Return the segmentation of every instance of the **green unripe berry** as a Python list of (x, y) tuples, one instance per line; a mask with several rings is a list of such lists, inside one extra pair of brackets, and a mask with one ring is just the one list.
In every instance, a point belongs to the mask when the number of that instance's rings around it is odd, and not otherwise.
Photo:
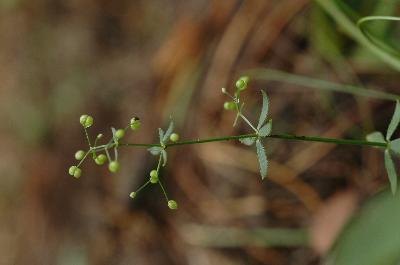
[(113, 173), (115, 173), (119, 170), (120, 166), (119, 162), (117, 161), (111, 161), (108, 166), (109, 170)]
[(103, 136), (103, 134), (99, 133), (101, 134), (98, 134), (96, 138), (99, 139), (101, 139)]
[(158, 172), (156, 170), (152, 170), (150, 173), (150, 182), (154, 184), (157, 183), (158, 183)]
[(134, 199), (136, 196), (136, 192), (131, 192), (129, 195), (130, 198)]
[(180, 137), (179, 134), (175, 133), (172, 133), (170, 136), (170, 140), (173, 142), (177, 142), (178, 141)]
[(158, 177), (158, 173), (157, 170), (152, 170), (150, 173), (150, 177)]
[(224, 105), (224, 109), (227, 110), (234, 110), (235, 108), (235, 103), (232, 101), (228, 101), (230, 102), (225, 102)]
[(172, 210), (176, 210), (178, 207), (178, 205), (176, 201), (174, 200), (169, 200), (168, 203), (168, 207)]
[(79, 178), (81, 175), (81, 171), (82, 173), (81, 169), (76, 166), (72, 166), (68, 169), (70, 170), (68, 171), (70, 175), (76, 177), (74, 178)]
[(92, 117), (89, 115), (85, 114), (80, 116), (80, 121), (81, 125), (85, 128), (90, 128), (88, 127), (92, 126), (93, 122), (93, 117)]
[(95, 163), (98, 165), (103, 165), (107, 159), (106, 155), (102, 154), (98, 155), (95, 159)]
[(68, 171), (69, 175), (73, 176), (74, 173), (77, 167), (75, 166), (71, 166)]
[(85, 154), (86, 153), (82, 150), (78, 150), (75, 154), (75, 159), (78, 160), (82, 160), (84, 158)]
[(82, 172), (80, 168), (76, 168), (74, 174), (72, 175), (76, 178), (80, 178)]
[(123, 138), (125, 134), (125, 130), (121, 129), (118, 129), (115, 133), (115, 137), (119, 139)]
[(236, 88), (240, 91), (241, 91), (245, 90), (249, 81), (249, 77), (245, 76), (240, 78), (236, 81)]
[(141, 124), (140, 119), (136, 117), (135, 117), (131, 119), (130, 124), (130, 128), (133, 130), (138, 130), (140, 128)]

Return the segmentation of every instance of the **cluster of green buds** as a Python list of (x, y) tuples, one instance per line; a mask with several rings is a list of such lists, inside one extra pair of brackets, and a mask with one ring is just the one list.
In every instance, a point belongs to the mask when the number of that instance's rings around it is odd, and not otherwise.
[[(81, 115), (79, 121), (83, 128), (89, 147), (87, 151), (82, 150), (78, 150), (75, 154), (75, 158), (79, 163), (70, 167), (68, 173), (76, 178), (80, 177), (82, 173), (81, 166), (85, 159), (91, 154), (95, 164), (100, 165), (104, 165), (108, 160), (108, 168), (110, 172), (115, 173), (119, 171), (120, 165), (118, 159), (118, 153), (119, 141), (124, 137), (126, 132), (129, 128), (134, 131), (138, 130), (140, 127), (140, 119), (136, 117), (132, 118), (129, 125), (122, 129), (117, 129), (111, 128), (112, 132), (112, 137), (110, 141), (106, 144), (101, 145), (97, 145), (98, 141), (103, 138), (103, 134), (98, 134), (95, 139), (93, 145), (88, 133), (87, 129), (93, 125), (94, 120), (92, 116), (85, 114)], [(111, 157), (109, 150), (113, 148), (114, 150), (114, 158)]]
[(235, 86), (236, 87), (235, 92), (233, 96), (228, 93), (225, 88), (222, 88), (222, 93), (223, 93), (229, 96), (232, 100), (230, 101), (226, 101), (224, 104), (224, 109), (227, 110), (239, 110), (240, 106), (239, 104), (240, 102), (240, 93), (246, 89), (248, 85), (249, 81), (249, 77), (247, 76), (242, 76), (236, 81)]
[(164, 133), (163, 129), (159, 128), (159, 139), (160, 143), (147, 149), (153, 155), (158, 157), (158, 162), (157, 167), (149, 172), (149, 179), (140, 187), (135, 191), (130, 193), (130, 196), (133, 200), (139, 192), (151, 184), (158, 184), (160, 187), (165, 197), (168, 206), (172, 211), (178, 208), (177, 202), (168, 198), (168, 195), (160, 179), (160, 172), (161, 168), (166, 166), (167, 160), (167, 153), (166, 149), (168, 148), (169, 142), (175, 143), (178, 142), (180, 137), (178, 133), (173, 132), (174, 128), (174, 124), (172, 120), (171, 121), (168, 128)]
[[(118, 172), (120, 168), (120, 164), (118, 160), (118, 148), (120, 145), (120, 140), (125, 137), (127, 130), (138, 131), (141, 126), (141, 120), (137, 117), (133, 117), (130, 121), (129, 125), (124, 128), (119, 129), (111, 128), (112, 134), (112, 138), (105, 144), (97, 145), (98, 141), (103, 138), (103, 134), (98, 134), (93, 143), (93, 146), (89, 135), (87, 129), (92, 126), (94, 120), (92, 116), (85, 114), (80, 117), (79, 121), (83, 128), (84, 132), (89, 148), (87, 151), (81, 150), (77, 151), (74, 156), (77, 161), (79, 161), (77, 165), (71, 166), (68, 171), (69, 175), (78, 178), (82, 176), (81, 164), (91, 155), (96, 165), (104, 165), (108, 160), (108, 168), (110, 172), (114, 173)], [(159, 177), (161, 166), (165, 166), (167, 162), (167, 154), (166, 150), (168, 146), (168, 141), (174, 143), (180, 140), (179, 134), (173, 131), (174, 126), (172, 120), (170, 125), (165, 133), (160, 127), (159, 131), (160, 139), (160, 144), (149, 149), (151, 154), (159, 156), (158, 165), (156, 169), (151, 170), (150, 177), (147, 182), (136, 191), (129, 194), (132, 199), (136, 197), (139, 191), (146, 187), (149, 184), (159, 184), (166, 198), (168, 207), (171, 209), (177, 209), (178, 205), (176, 201), (168, 199), (168, 196), (164, 187), (160, 181)], [(113, 158), (110, 153), (111, 148), (115, 151)]]
[(272, 130), (272, 120), (267, 118), (269, 110), (269, 99), (266, 93), (262, 89), (261, 92), (263, 101), (262, 108), (259, 118), (258, 125), (253, 124), (243, 113), (243, 109), (244, 105), (240, 97), (241, 92), (247, 88), (249, 81), (249, 76), (242, 76), (236, 81), (235, 86), (235, 92), (233, 96), (224, 88), (222, 88), (222, 93), (228, 96), (231, 100), (224, 103), (224, 110), (235, 110), (237, 113), (233, 125), (234, 126), (236, 125), (239, 119), (241, 119), (253, 130), (254, 134), (251, 136), (239, 139), (242, 144), (249, 146), (255, 145), (260, 167), (260, 173), (263, 180), (267, 176), (268, 162), (267, 156), (265, 150), (262, 140), (270, 135)]

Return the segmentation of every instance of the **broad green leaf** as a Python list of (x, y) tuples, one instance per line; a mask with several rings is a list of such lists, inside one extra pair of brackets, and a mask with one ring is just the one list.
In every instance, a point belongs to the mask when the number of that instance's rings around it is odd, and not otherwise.
[(163, 167), (165, 167), (167, 163), (167, 152), (163, 149), (161, 152), (163, 160)]
[(392, 141), (390, 141), (389, 146), (390, 150), (394, 151), (396, 154), (400, 154), (400, 138), (396, 139)]
[(266, 121), (269, 110), (269, 100), (267, 95), (262, 89), (261, 91), (263, 99), (263, 104), (258, 124), (257, 129), (260, 129), (265, 122)]
[(397, 175), (394, 163), (390, 154), (390, 151), (386, 149), (385, 152), (384, 156), (385, 164), (385, 168), (386, 168), (390, 184), (392, 193), (394, 194), (396, 193), (397, 185)]
[(171, 120), (168, 128), (163, 137), (162, 142), (165, 143), (167, 142), (170, 136), (173, 132), (174, 128), (174, 124), (172, 120)]
[(160, 147), (152, 147), (147, 149), (151, 154), (155, 156), (160, 154), (163, 149)]
[(395, 110), (390, 123), (387, 130), (386, 139), (387, 140), (389, 141), (391, 138), (394, 132), (397, 128), (399, 124), (400, 120), (400, 104), (399, 100), (397, 100)]
[(330, 260), (333, 262), (329, 263), (322, 262), (323, 264), (342, 265), (390, 265), (399, 264), (400, 254), (400, 238), (398, 230), (398, 226), (400, 222), (400, 192), (393, 196), (390, 191), (386, 191), (374, 196), (365, 203), (360, 210), (356, 211), (356, 215), (346, 226), (336, 241), (332, 250)]
[(272, 119), (270, 119), (267, 124), (266, 124), (262, 127), (261, 128), (260, 130), (259, 128), (259, 134), (261, 137), (265, 137), (271, 134), (272, 126)]
[(249, 146), (253, 145), (256, 139), (255, 137), (248, 137), (250, 138), (245, 138), (239, 139), (240, 142), (245, 145)]
[(367, 141), (372, 142), (377, 142), (386, 143), (386, 142), (382, 133), (377, 131), (371, 133), (366, 136)]
[(258, 139), (256, 142), (257, 155), (258, 157), (260, 168), (260, 173), (263, 179), (267, 176), (268, 164), (267, 156), (266, 155), (265, 150), (260, 140)]
[(164, 133), (164, 132), (160, 127), (159, 130), (159, 135), (160, 143), (163, 143)]

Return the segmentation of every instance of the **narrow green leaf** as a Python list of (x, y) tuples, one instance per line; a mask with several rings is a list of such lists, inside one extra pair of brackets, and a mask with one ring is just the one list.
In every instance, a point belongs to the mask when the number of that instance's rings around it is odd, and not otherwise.
[(390, 154), (390, 152), (387, 148), (385, 151), (384, 157), (385, 163), (385, 168), (386, 168), (390, 184), (392, 193), (394, 194), (396, 193), (397, 185), (397, 175), (394, 163)]
[(261, 91), (263, 99), (263, 104), (257, 128), (259, 130), (265, 122), (266, 121), (269, 110), (269, 100), (267, 95), (262, 89)]
[(167, 142), (170, 136), (173, 132), (174, 128), (174, 122), (171, 120), (168, 128), (163, 137), (163, 138), (162, 142), (165, 143)]
[(163, 149), (160, 147), (152, 147), (147, 149), (152, 155), (156, 156), (160, 154)]
[(161, 152), (163, 160), (163, 165), (161, 166), (165, 167), (167, 163), (167, 152), (163, 149)]
[(251, 138), (245, 138), (239, 139), (240, 142), (245, 145), (249, 146), (253, 145), (256, 139), (257, 138), (253, 137)]
[(160, 143), (163, 143), (164, 136), (164, 132), (160, 127), (159, 130), (159, 135)]
[(386, 139), (387, 140), (389, 141), (392, 136), (394, 132), (397, 128), (399, 124), (400, 120), (400, 104), (399, 100), (397, 100), (395, 110), (390, 123), (387, 130)]
[(116, 129), (113, 127), (111, 127), (111, 129), (113, 137), (114, 138), (116, 133)]
[(270, 119), (267, 124), (266, 124), (262, 127), (261, 128), (260, 130), (259, 128), (259, 136), (264, 137), (265, 137), (271, 134), (272, 128), (272, 119)]
[(259, 162), (260, 168), (260, 173), (263, 179), (267, 176), (268, 164), (267, 156), (266, 155), (265, 150), (260, 140), (258, 139), (256, 142), (257, 154)]
[(382, 133), (378, 131), (376, 131), (371, 133), (366, 136), (366, 140), (370, 142), (377, 142), (386, 143), (386, 142)]
[(396, 139), (390, 142), (389, 145), (390, 150), (394, 151), (395, 153), (400, 155), (400, 138), (399, 138), (397, 139)]

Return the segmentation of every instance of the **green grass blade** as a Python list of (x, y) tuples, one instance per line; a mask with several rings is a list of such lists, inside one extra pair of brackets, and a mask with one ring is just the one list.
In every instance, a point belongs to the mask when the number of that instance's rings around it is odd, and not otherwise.
[[(367, 48), (380, 59), (387, 64), (398, 71), (400, 71), (400, 62), (399, 58), (393, 56), (384, 50), (377, 46), (366, 37), (363, 33), (352, 20), (347, 17), (347, 16), (339, 6), (336, 0), (315, 0), (341, 27), (348, 35), (360, 44)], [(340, 5), (345, 6), (344, 2), (340, 0)]]
[(319, 79), (312, 78), (308, 77), (289, 73), (273, 69), (263, 68), (259, 68), (257, 69), (253, 69), (245, 72), (245, 74), (250, 76), (253, 79), (258, 80), (275, 81), (288, 83), (308, 88), (312, 88), (321, 90), (332, 91), (341, 93), (345, 93), (354, 95), (378, 99), (395, 101), (400, 99), (400, 96), (398, 95), (376, 90), (371, 89), (367, 89), (360, 87), (352, 85), (340, 84)]

